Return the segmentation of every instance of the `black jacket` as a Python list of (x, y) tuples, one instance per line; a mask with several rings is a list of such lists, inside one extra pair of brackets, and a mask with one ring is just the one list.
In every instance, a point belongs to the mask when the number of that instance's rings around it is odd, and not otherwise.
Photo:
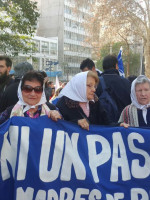
[(60, 98), (56, 105), (57, 109), (58, 108), (64, 119), (64, 120), (76, 123), (78, 123), (78, 119), (79, 120), (84, 118), (88, 120), (89, 124), (102, 125), (109, 125), (109, 121), (107, 115), (105, 111), (101, 106), (98, 99), (94, 102), (89, 102), (90, 112), (89, 117), (87, 117), (84, 113), (82, 109), (79, 105), (79, 103), (68, 98), (64, 96)]
[(0, 80), (0, 101), (1, 103), (1, 99), (3, 95), (6, 90), (14, 81), (14, 78), (13, 80), (9, 74), (8, 76), (7, 76), (4, 78)]
[[(112, 96), (116, 103), (119, 111), (121, 115), (121, 113), (124, 108), (131, 103), (130, 93), (131, 91), (131, 85), (130, 81), (125, 78), (120, 76), (118, 70), (114, 69), (110, 69), (112, 70), (108, 70), (102, 73), (101, 76), (103, 76), (106, 86), (110, 95)], [(99, 84), (96, 92), (97, 96), (100, 96), (102, 92), (102, 88), (100, 82)]]
[(14, 83), (8, 86), (3, 94), (1, 98), (0, 105), (0, 113), (4, 111), (4, 109), (5, 111), (7, 107), (14, 105), (18, 102), (18, 97), (17, 92), (20, 80), (21, 79), (15, 79)]

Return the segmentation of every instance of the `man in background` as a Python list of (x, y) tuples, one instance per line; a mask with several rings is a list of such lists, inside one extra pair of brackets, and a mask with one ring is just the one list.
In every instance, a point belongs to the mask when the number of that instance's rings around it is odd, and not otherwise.
[(48, 81), (48, 87), (53, 88), (55, 87), (53, 81)]
[(8, 107), (16, 104), (18, 100), (17, 92), (18, 90), (18, 86), (21, 79), (23, 75), (29, 71), (33, 70), (33, 66), (30, 63), (26, 62), (22, 62), (14, 66), (14, 68), (15, 74), (14, 72), (15, 79), (13, 84), (12, 84), (8, 87), (6, 89), (1, 98), (0, 105), (0, 113), (2, 112)]
[(99, 77), (102, 72), (100, 70), (96, 69), (95, 64), (90, 58), (86, 58), (88, 59), (83, 60), (80, 65), (80, 69), (82, 72), (86, 71), (90, 71), (89, 70), (97, 73), (97, 74)]
[[(118, 61), (116, 56), (112, 55), (107, 55), (103, 60), (103, 73), (100, 73), (96, 70), (94, 62), (90, 59), (88, 58), (82, 61), (80, 68), (82, 71), (86, 71), (90, 70), (97, 73), (99, 77), (102, 76), (103, 76), (107, 91), (111, 97), (115, 102), (117, 106), (118, 110), (118, 115), (119, 117), (121, 113), (125, 106), (129, 105), (131, 102), (130, 96), (131, 84), (126, 78), (122, 77), (119, 75), (118, 66)], [(103, 91), (102, 89), (101, 82), (100, 80), (96, 90), (96, 94), (99, 98), (100, 97)]]
[(0, 100), (1, 102), (1, 98), (7, 87), (14, 82), (14, 81), (9, 74), (10, 71), (12, 66), (12, 60), (7, 56), (0, 56)]
[(39, 71), (42, 75), (44, 77), (45, 91), (46, 99), (48, 103), (50, 98), (51, 97), (52, 91), (51, 87), (49, 87), (49, 79), (45, 71)]
[[(129, 105), (131, 102), (130, 93), (131, 89), (131, 85), (130, 81), (123, 77), (119, 75), (118, 66), (118, 61), (116, 56), (112, 55), (107, 55), (103, 60), (103, 68), (104, 72), (100, 75), (103, 76), (107, 89), (112, 97), (116, 103), (120, 114), (122, 110), (123, 110), (125, 106)], [(97, 90), (97, 95), (100, 96), (102, 92), (102, 89), (101, 84), (99, 84)]]

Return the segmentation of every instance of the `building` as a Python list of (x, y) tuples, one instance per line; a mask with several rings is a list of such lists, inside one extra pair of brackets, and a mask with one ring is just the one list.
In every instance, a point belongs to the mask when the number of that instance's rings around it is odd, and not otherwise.
[(34, 63), (37, 69), (41, 70), (50, 71), (54, 71), (52, 70), (58, 71), (59, 66), (58, 63), (58, 38), (56, 37), (51, 38), (47, 38), (35, 36), (33, 39), (33, 40), (35, 43), (36, 50), (33, 54), (32, 52), (31, 61), (31, 63)]
[(72, 76), (80, 71), (79, 67), (82, 60), (88, 57), (91, 58), (91, 50), (90, 46), (85, 44), (85, 39), (86, 35), (85, 31), (83, 27), (83, 23), (85, 19), (85, 15), (88, 15), (88, 6), (85, 10), (85, 8), (80, 8), (78, 14), (75, 14), (74, 9), (75, 7), (74, 0), (36, 0), (38, 3), (39, 8), (41, 16), (40, 16), (38, 25), (37, 34), (38, 36), (47, 37), (47, 38), (52, 37), (58, 37), (58, 56), (59, 64), (61, 67), (65, 77), (68, 79), (70, 75)]
[(51, 38), (47, 38), (35, 36), (35, 37), (32, 38), (32, 40), (35, 44), (35, 50), (26, 54), (19, 53), (19, 54), (17, 57), (13, 58), (13, 65), (15, 65), (20, 62), (27, 61), (31, 63), (33, 65), (35, 70), (41, 70), (46, 71), (49, 77), (56, 77), (56, 75), (61, 76), (62, 76), (62, 72), (59, 66), (58, 57), (58, 38), (56, 37)]

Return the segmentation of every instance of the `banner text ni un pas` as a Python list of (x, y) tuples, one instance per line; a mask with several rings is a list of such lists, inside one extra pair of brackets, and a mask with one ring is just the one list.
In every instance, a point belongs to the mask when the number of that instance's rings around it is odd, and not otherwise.
[(62, 120), (54, 122), (45, 116), (37, 119), (33, 119), (21, 117), (14, 117), (2, 125), (0, 127), (0, 200), (122, 200), (149, 200), (150, 188), (150, 131), (147, 129), (114, 127), (94, 126), (90, 126), (90, 131), (82, 130), (79, 126)]

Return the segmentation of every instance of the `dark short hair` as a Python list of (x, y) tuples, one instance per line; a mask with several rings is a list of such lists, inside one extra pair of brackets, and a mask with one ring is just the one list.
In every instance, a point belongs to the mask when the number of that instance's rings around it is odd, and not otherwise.
[(0, 60), (5, 60), (7, 68), (8, 67), (12, 67), (12, 60), (7, 56), (0, 56)]
[(25, 81), (34, 81), (35, 80), (41, 83), (41, 86), (43, 86), (44, 82), (44, 78), (41, 73), (38, 72), (33, 70), (34, 71), (30, 71), (25, 74), (22, 79), (21, 89), (24, 85)]
[(92, 70), (93, 66), (95, 67), (95, 63), (89, 58), (88, 58), (84, 60), (83, 60), (80, 65), (80, 70), (82, 70), (87, 67), (89, 70)]
[(135, 75), (131, 75), (126, 78), (130, 81), (131, 84), (137, 77), (136, 75)]
[(52, 82), (54, 81), (48, 81), (48, 85), (49, 83), (50, 85), (55, 83)]
[(103, 70), (105, 71), (111, 69), (115, 69), (116, 68), (116, 64), (118, 64), (118, 61), (116, 56), (114, 55), (106, 55), (108, 56), (104, 57), (103, 62)]
[(39, 71), (39, 73), (41, 73), (44, 78), (47, 77), (47, 73), (44, 71)]

